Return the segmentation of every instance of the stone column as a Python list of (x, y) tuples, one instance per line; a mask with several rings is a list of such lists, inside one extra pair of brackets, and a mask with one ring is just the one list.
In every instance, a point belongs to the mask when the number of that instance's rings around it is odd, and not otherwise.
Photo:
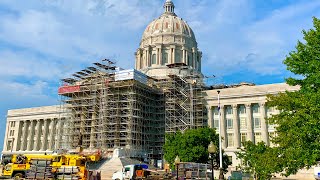
[(27, 151), (31, 151), (32, 149), (32, 148), (34, 141), (34, 136), (35, 124), (36, 120), (31, 120), (30, 129), (29, 135), (28, 138)]
[(207, 106), (208, 116), (208, 124), (209, 128), (213, 128), (214, 127), (213, 124), (212, 107), (209, 105)]
[(52, 119), (50, 125), (50, 132), (49, 137), (50, 137), (49, 141), (49, 145), (47, 149), (52, 150), (54, 149), (55, 131), (55, 127), (56, 119)]
[(48, 138), (48, 131), (49, 121), (51, 120), (47, 119), (44, 119), (44, 125), (43, 140), (41, 146), (41, 150), (43, 151), (47, 150)]
[(163, 60), (162, 55), (162, 46), (160, 46), (159, 49), (158, 62), (159, 65), (161, 65)]
[(194, 69), (196, 68), (197, 54), (197, 52), (194, 52), (194, 56), (193, 65), (192, 65)]
[(16, 142), (15, 141), (16, 147), (15, 147), (16, 149), (14, 150), (18, 151), (21, 150), (22, 143), (21, 145), (22, 140), (21, 137), (23, 132), (22, 131), (22, 127), (23, 121), (15, 121), (18, 125), (17, 129), (19, 130), (15, 133), (17, 133), (17, 139), (15, 140)]
[(146, 55), (147, 51), (145, 50), (143, 50), (143, 55), (142, 59), (143, 57), (142, 63), (142, 67), (140, 68), (145, 68), (147, 65), (147, 53)]
[(41, 141), (40, 136), (41, 138), (41, 128), (42, 128), (41, 124), (41, 120), (37, 120), (37, 126), (36, 130), (37, 128), (36, 138), (33, 150), (36, 151), (40, 150), (40, 145)]
[(149, 47), (146, 51), (146, 62), (148, 68), (151, 64), (150, 61), (150, 56)]
[(139, 49), (136, 54), (137, 61), (136, 64), (136, 69), (141, 69), (142, 67), (141, 68), (141, 63), (142, 59), (141, 58), (141, 54), (140, 49)]
[(182, 49), (182, 54), (183, 58), (182, 59), (182, 63), (186, 63), (186, 51), (184, 47)]
[(175, 54), (175, 47), (173, 48), (172, 59), (172, 63), (175, 63), (176, 62), (175, 57), (176, 57)]
[(62, 119), (58, 119), (57, 125), (56, 128), (57, 126), (56, 131), (56, 136), (55, 149), (56, 149), (60, 148), (61, 138), (62, 124)]
[(227, 134), (226, 127), (225, 114), (224, 105), (220, 105), (220, 122), (218, 123), (221, 123), (221, 126), (219, 125), (221, 128), (220, 132), (218, 133), (221, 133), (222, 141), (222, 147), (224, 150), (227, 146), (227, 142), (226, 140)]
[(261, 120), (261, 128), (262, 140), (267, 144), (265, 145), (269, 145), (268, 129), (267, 126), (266, 118), (266, 114), (265, 103), (260, 103), (259, 106), (260, 106)]
[(235, 145), (234, 143), (235, 147), (240, 147), (240, 134), (239, 127), (238, 112), (238, 106), (239, 105), (235, 104), (233, 106), (232, 104), (233, 110), (233, 121), (234, 131)]
[(252, 117), (251, 108), (251, 104), (247, 104), (244, 106), (246, 106), (247, 122), (247, 137), (248, 139), (246, 140), (254, 142), (253, 127)]
[(168, 63), (171, 64), (172, 64), (172, 50), (173, 52), (172, 48), (169, 49), (168, 58)]
[(27, 120), (25, 121), (24, 122), (23, 132), (21, 133), (23, 133), (21, 138), (22, 140), (21, 148), (19, 148), (23, 151), (26, 150), (26, 145), (28, 141), (27, 138), (28, 134), (27, 136), (28, 130), (29, 125)]
[(138, 66), (139, 59), (138, 56), (138, 51), (134, 53), (136, 61), (135, 64), (135, 69), (139, 69)]

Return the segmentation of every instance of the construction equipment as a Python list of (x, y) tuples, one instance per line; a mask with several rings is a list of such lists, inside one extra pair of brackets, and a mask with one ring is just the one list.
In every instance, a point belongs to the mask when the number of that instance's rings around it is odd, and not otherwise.
[(144, 179), (150, 175), (150, 172), (146, 169), (148, 169), (148, 166), (144, 164), (137, 164), (133, 165), (128, 165), (124, 166), (123, 170), (122, 171), (118, 171), (113, 174), (112, 179), (113, 180), (117, 180), (134, 179)]
[(41, 179), (52, 178), (68, 180), (67, 179), (74, 180), (72, 179), (82, 180), (86, 180), (89, 174), (97, 174), (89, 171), (86, 165), (87, 162), (94, 162), (100, 160), (100, 154), (91, 154), (87, 155), (77, 154), (28, 154), (18, 155), (12, 154), (14, 155), (3, 155), (1, 165), (0, 172), (1, 178), (16, 178), (37, 179)]

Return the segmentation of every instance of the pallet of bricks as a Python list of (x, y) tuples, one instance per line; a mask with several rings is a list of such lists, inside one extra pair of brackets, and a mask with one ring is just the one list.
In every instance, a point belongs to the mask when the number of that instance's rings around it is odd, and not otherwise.
[(55, 177), (54, 176), (52, 172), (51, 160), (43, 159), (32, 159), (30, 162), (30, 168), (27, 172), (26, 175), (26, 179), (41, 180), (51, 180)]
[(59, 180), (79, 180), (82, 178), (79, 175), (80, 170), (78, 166), (61, 166), (63, 167), (59, 167), (56, 172), (56, 179)]

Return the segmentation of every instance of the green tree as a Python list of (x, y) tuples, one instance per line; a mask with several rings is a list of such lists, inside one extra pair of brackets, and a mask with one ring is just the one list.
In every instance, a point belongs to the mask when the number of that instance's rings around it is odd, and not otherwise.
[[(208, 163), (209, 159), (208, 146), (211, 141), (219, 148), (218, 140), (218, 136), (215, 131), (215, 129), (205, 128), (199, 128), (197, 129), (189, 129), (182, 133), (178, 132), (175, 134), (169, 134), (171, 133), (166, 134), (166, 138), (164, 148), (163, 146), (164, 152), (164, 156), (165, 160), (169, 162), (172, 168), (174, 164), (174, 160), (177, 155), (179, 156), (182, 162), (191, 162), (204, 163)], [(223, 166), (225, 170), (231, 163), (227, 156), (224, 154), (223, 161)], [(214, 157), (216, 158), (219, 155), (217, 151)], [(220, 161), (215, 161), (218, 162)]]
[(248, 141), (243, 144), (243, 149), (242, 147), (241, 151), (236, 153), (238, 158), (242, 160), (242, 164), (239, 165), (239, 167), (242, 171), (246, 173), (253, 174), (256, 178), (258, 180), (267, 180), (271, 179), (273, 173), (282, 171), (281, 161), (282, 163), (282, 159), (283, 158), (279, 157), (279, 152), (277, 148), (272, 148), (268, 146), (263, 142), (259, 142), (258, 144), (255, 144), (250, 141)]
[(314, 17), (313, 20), (314, 28), (307, 31), (303, 30), (304, 42), (298, 41), (295, 51), (290, 52), (284, 61), (284, 63), (289, 71), (293, 72), (297, 76), (288, 78), (286, 81), (289, 85), (300, 85), (300, 91), (282, 93), (277, 95), (269, 95), (267, 105), (279, 109), (280, 113), (272, 116), (269, 120), (270, 123), (277, 124), (276, 129), (277, 135), (273, 140), (274, 143), (278, 144), (278, 152), (283, 161), (282, 166), (285, 175), (295, 174), (299, 169), (312, 166), (320, 159), (320, 20)]

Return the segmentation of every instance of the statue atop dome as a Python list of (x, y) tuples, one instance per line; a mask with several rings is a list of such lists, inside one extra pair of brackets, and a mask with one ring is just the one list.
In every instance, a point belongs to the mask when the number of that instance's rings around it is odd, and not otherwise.
[(202, 75), (201, 72), (201, 64), (202, 52), (198, 50), (196, 38), (193, 31), (188, 24), (174, 13), (174, 3), (170, 0), (166, 0), (163, 6), (164, 12), (161, 16), (151, 22), (146, 28), (141, 38), (140, 46), (135, 54), (136, 57), (135, 68), (140, 71), (154, 78), (161, 78), (166, 76), (169, 74), (183, 75), (198, 74)]

